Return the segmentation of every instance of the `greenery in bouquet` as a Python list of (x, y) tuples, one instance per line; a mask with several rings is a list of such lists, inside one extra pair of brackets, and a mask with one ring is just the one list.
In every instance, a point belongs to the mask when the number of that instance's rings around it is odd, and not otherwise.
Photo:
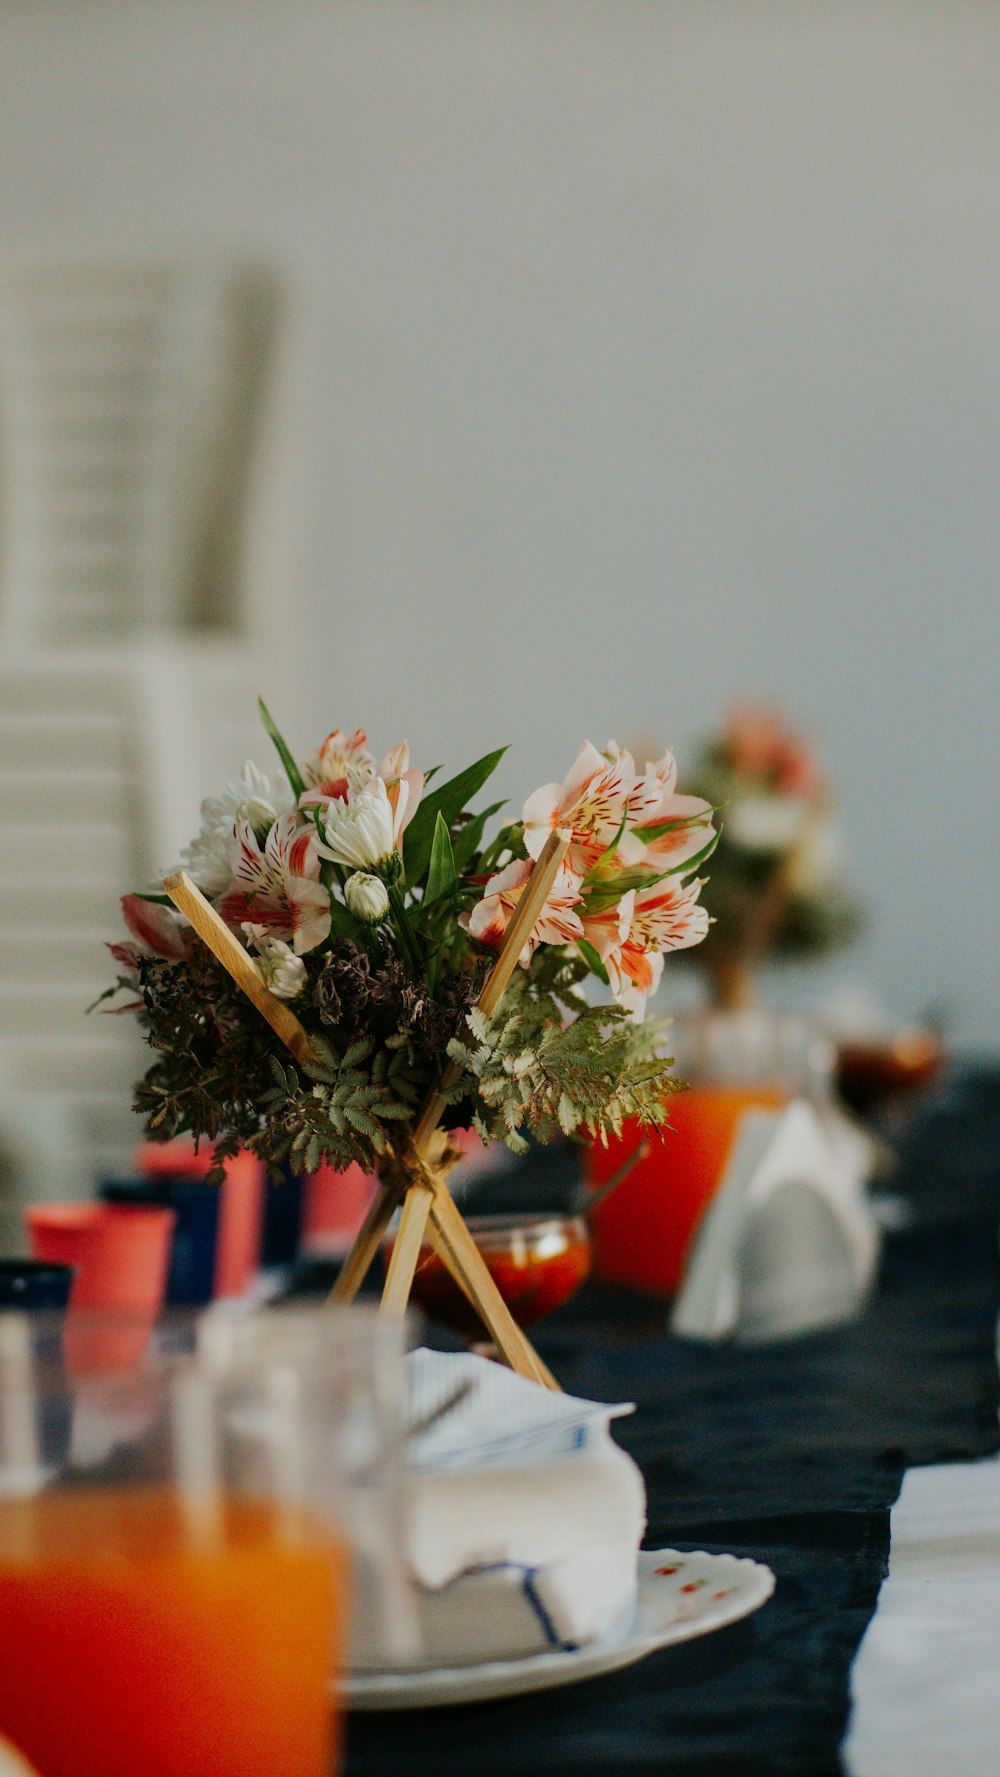
[(705, 902), (714, 923), (699, 960), (712, 979), (717, 1000), (735, 1005), (749, 997), (748, 983), (755, 968), (768, 956), (807, 957), (822, 954), (843, 944), (861, 927), (861, 909), (845, 889), (840, 842), (830, 786), (810, 746), (776, 711), (744, 701), (732, 706), (720, 731), (706, 740), (690, 774), (689, 786), (721, 814), (722, 828)]
[[(376, 763), (363, 730), (333, 732), (305, 760), (296, 760), (262, 703), (262, 715), (281, 762), (273, 774), (248, 763), (240, 779), (202, 805), (202, 828), (184, 853), (184, 869), (246, 951), (272, 995), (290, 1004), (309, 1037), (313, 1061), (300, 1067), (213, 954), (159, 890), (123, 897), (129, 940), (110, 946), (121, 972), (107, 999), (123, 991), (156, 1055), (135, 1096), (151, 1135), (165, 1140), (184, 1132), (214, 1142), (219, 1159), (239, 1144), (299, 1171), (358, 1162), (368, 1170), (401, 1150), (428, 1091), (443, 1089), (449, 1127), (468, 1126), (521, 1152), (528, 1136), (604, 1139), (630, 1118), (650, 1127), (665, 1123), (672, 1079), (661, 1026), (643, 1016), (668, 951), (697, 944), (709, 929), (697, 871), (716, 843), (708, 805), (676, 793), (676, 765), (670, 753), (640, 773), (627, 751), (583, 745), (564, 784), (547, 784), (527, 798), (519, 820), (498, 823), (503, 804), (471, 809), (504, 754), (494, 751), (445, 782), (413, 768), (405, 743)], [(475, 1004), (546, 841), (556, 827), (569, 835), (569, 849), (495, 1015), (486, 1018)], [(611, 1001), (594, 1005), (589, 983), (608, 989)]]

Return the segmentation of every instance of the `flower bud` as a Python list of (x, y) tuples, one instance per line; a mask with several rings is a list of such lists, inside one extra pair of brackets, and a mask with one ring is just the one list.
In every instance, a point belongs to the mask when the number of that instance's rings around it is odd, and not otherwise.
[(307, 977), (305, 965), (286, 942), (269, 935), (264, 927), (244, 922), (243, 930), (248, 940), (257, 950), (257, 967), (265, 985), (276, 998), (287, 1001), (293, 999), (302, 991)]
[(388, 911), (389, 901), (385, 885), (377, 876), (364, 872), (356, 872), (348, 878), (344, 891), (347, 907), (354, 917), (364, 924), (375, 925), (384, 919)]

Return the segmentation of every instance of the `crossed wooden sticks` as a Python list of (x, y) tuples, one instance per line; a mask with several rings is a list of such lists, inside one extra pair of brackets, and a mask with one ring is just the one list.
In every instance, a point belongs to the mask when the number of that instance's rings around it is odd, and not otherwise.
[[(508, 1365), (519, 1374), (557, 1390), (557, 1383), (511, 1316), (445, 1182), (450, 1151), (440, 1129), (447, 1089), (459, 1079), (459, 1067), (450, 1062), (439, 1085), (427, 1097), (405, 1148), (395, 1152), (380, 1173), (380, 1186), (331, 1294), (334, 1302), (351, 1302), (370, 1267), (396, 1210), (402, 1208), (382, 1298), (382, 1312), (404, 1314), (421, 1248), (427, 1238), (479, 1314)], [(309, 1034), (287, 1004), (269, 992), (251, 958), (187, 874), (181, 870), (164, 880), (166, 892), (300, 1064), (307, 1067), (312, 1059)], [(494, 1014), (524, 947), (532, 933), (567, 852), (570, 835), (556, 829), (548, 839), (515, 910), (501, 949), (477, 1003), (486, 1018)]]

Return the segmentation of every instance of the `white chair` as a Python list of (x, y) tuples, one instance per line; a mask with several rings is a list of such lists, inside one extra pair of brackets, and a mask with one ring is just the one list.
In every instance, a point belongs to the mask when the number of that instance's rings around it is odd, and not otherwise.
[[(273, 283), (255, 268), (210, 258), (74, 264), (56, 260), (0, 270), (0, 505), (4, 546), (0, 590), (0, 1191), (8, 1206), (0, 1243), (9, 1242), (13, 1203), (30, 1196), (76, 1194), (100, 1171), (123, 1165), (140, 1129), (130, 1112), (131, 1084), (148, 1059), (133, 1020), (83, 1012), (113, 975), (104, 941), (121, 934), (118, 897), (171, 865), (195, 826), (200, 795), (240, 769), (255, 727), (256, 653), (241, 577), (246, 496), (259, 402), (276, 313)], [(48, 1172), (61, 1152), (64, 1189), (42, 1186), (30, 1159), (32, 1126)]]
[(31, 649), (124, 644), (144, 634), (225, 633), (235, 638), (247, 635), (238, 572), (251, 444), (277, 317), (275, 282), (264, 270), (218, 256), (161, 260), (43, 260), (8, 268), (0, 276), (0, 459), (3, 463), (4, 572), (1, 626), (9, 643)]

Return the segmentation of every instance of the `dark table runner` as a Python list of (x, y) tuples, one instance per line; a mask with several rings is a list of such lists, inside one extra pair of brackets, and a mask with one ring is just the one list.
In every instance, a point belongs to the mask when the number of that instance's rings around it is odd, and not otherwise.
[(717, 1347), (677, 1340), (662, 1331), (662, 1310), (649, 1301), (591, 1287), (542, 1330), (538, 1345), (567, 1390), (599, 1400), (635, 1399), (637, 1414), (616, 1424), (616, 1436), (642, 1467), (650, 1501), (647, 1546), (731, 1550), (768, 1563), (778, 1580), (774, 1599), (746, 1623), (651, 1657), (622, 1672), (550, 1693), (453, 1709), (350, 1718), (346, 1777), (516, 1777), (520, 1773), (613, 1777), (649, 1772), (697, 1777), (819, 1777), (841, 1771), (838, 1750), (847, 1723), (849, 1670), (887, 1568), (890, 1512), (906, 1466), (983, 1456), (997, 1449), (998, 1382), (993, 1343), (1000, 1300), (1000, 1076), (968, 1073), (957, 1080), (915, 1121), (897, 1187), (912, 1206), (909, 1226), (887, 1239), (877, 1292), (864, 1318), (847, 1328), (764, 1349)]

